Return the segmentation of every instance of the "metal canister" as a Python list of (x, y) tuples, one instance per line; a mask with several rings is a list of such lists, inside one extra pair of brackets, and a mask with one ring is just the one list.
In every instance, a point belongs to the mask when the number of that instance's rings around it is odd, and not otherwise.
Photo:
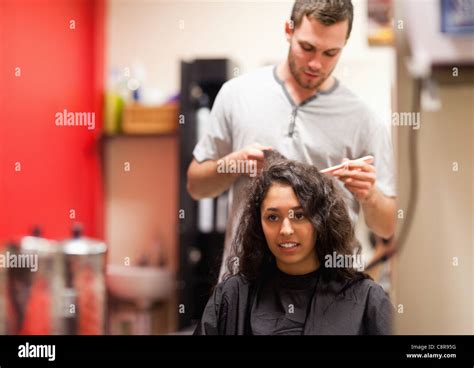
[(18, 246), (8, 248), (6, 255), (9, 263), (8, 270), (8, 306), (9, 324), (8, 333), (26, 335), (50, 335), (63, 333), (61, 304), (63, 289), (63, 264), (61, 250), (57, 242), (40, 237), (38, 232), (31, 236), (26, 236), (21, 239)]
[(105, 263), (106, 245), (104, 242), (82, 236), (82, 231), (80, 227), (75, 227), (71, 239), (65, 240), (62, 244), (62, 248), (65, 258), (65, 280), (66, 284), (65, 295), (67, 300), (66, 305), (67, 312), (65, 322), (67, 334), (82, 335), (99, 335), (104, 334), (105, 328), (105, 314), (106, 298), (105, 275)]

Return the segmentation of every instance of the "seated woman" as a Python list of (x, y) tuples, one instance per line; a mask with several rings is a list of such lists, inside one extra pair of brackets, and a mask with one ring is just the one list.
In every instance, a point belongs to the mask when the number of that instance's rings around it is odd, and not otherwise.
[(333, 335), (390, 334), (392, 306), (383, 289), (366, 275), (329, 258), (339, 255), (352, 257), (357, 243), (352, 225), (342, 196), (332, 178), (321, 175), (315, 167), (286, 159), (274, 151), (268, 155), (266, 166), (260, 175), (253, 180), (233, 245), (234, 257), (229, 257), (227, 264), (229, 272), (221, 283), (216, 286), (194, 334), (201, 335)]

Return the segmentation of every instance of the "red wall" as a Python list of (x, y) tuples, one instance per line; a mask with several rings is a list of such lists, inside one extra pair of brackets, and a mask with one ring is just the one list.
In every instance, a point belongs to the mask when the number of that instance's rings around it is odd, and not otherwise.
[[(104, 48), (104, 12), (105, 5), (103, 0), (0, 0), (0, 239), (4, 240), (26, 234), (35, 223), (41, 225), (44, 236), (59, 239), (69, 236), (71, 224), (76, 221), (83, 223), (86, 235), (102, 238), (103, 234), (103, 208), (101, 174), (98, 139), (102, 123), (103, 58)], [(95, 112), (95, 130), (88, 130), (86, 126), (56, 127), (55, 114), (64, 110), (75, 112)], [(70, 209), (75, 209), (76, 219), (70, 219)], [(21, 163), (21, 171), (15, 171), (15, 162)], [(21, 76), (15, 76), (16, 67), (21, 68)], [(71, 20), (75, 20), (75, 29), (70, 28)]]

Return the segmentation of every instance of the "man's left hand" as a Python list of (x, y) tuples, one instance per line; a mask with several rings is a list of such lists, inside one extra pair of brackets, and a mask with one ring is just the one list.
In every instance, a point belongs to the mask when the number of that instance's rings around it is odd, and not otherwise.
[(352, 161), (346, 158), (344, 158), (342, 163), (345, 164), (344, 168), (338, 170), (332, 173), (331, 174), (343, 182), (346, 188), (352, 193), (353, 193), (357, 200), (362, 203), (369, 202), (377, 191), (375, 186), (376, 180), (376, 168), (372, 165), (373, 159), (366, 161)]

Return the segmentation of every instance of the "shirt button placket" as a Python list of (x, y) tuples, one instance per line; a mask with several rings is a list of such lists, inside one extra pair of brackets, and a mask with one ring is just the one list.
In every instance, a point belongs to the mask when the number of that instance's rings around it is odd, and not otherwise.
[(290, 120), (289, 131), (288, 133), (289, 137), (292, 137), (294, 133), (296, 120), (297, 110), (296, 106), (292, 111), (291, 115), (290, 116)]

